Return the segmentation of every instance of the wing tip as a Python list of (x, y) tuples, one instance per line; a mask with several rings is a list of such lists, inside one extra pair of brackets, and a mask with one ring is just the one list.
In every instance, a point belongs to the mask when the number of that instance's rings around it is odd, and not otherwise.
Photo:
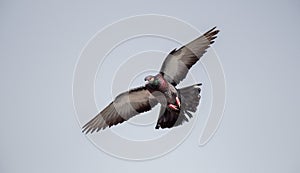
[(209, 45), (213, 44), (215, 41), (213, 40), (217, 38), (217, 34), (221, 31), (217, 29), (216, 31), (217, 26), (216, 26), (214, 27), (208, 31), (203, 34), (203, 35), (207, 40), (209, 43)]
[(89, 132), (88, 129), (90, 127), (86, 126), (88, 125), (88, 123), (86, 124), (82, 127), (82, 131), (81, 132), (85, 134), (87, 134)]
[(210, 40), (217, 38), (217, 36), (216, 35), (221, 31), (217, 29), (218, 30), (214, 30), (218, 27), (216, 26), (214, 27), (203, 34), (204, 35), (207, 37), (210, 37), (212, 39)]
[(85, 134), (88, 134), (90, 130), (91, 129), (85, 128), (84, 129), (83, 128), (81, 132)]
[(82, 127), (82, 131), (81, 132), (87, 135), (88, 134), (90, 133), (91, 134), (95, 132), (99, 132), (102, 128), (94, 128), (90, 126), (86, 126), (88, 127)]

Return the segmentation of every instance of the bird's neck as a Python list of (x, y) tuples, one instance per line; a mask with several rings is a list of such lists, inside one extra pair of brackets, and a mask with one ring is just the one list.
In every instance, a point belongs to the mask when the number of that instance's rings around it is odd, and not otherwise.
[(167, 91), (168, 87), (168, 85), (167, 81), (163, 78), (162, 77), (158, 79), (160, 80), (159, 82), (158, 91), (159, 89), (162, 93), (163, 92)]

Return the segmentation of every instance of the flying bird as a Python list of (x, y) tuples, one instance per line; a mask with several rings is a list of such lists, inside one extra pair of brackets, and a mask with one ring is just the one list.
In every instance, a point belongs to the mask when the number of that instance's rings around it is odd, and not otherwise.
[(176, 87), (186, 76), (189, 70), (203, 55), (214, 41), (219, 31), (214, 27), (199, 37), (178, 49), (176, 48), (169, 53), (165, 59), (158, 74), (145, 77), (145, 85), (119, 94), (112, 102), (93, 118), (82, 127), (82, 132), (87, 134), (100, 131), (100, 130), (123, 122), (141, 113), (149, 111), (159, 103), (161, 107), (155, 129), (163, 128), (172, 128), (190, 120), (188, 119), (193, 117), (192, 113), (196, 112), (200, 99), (201, 83), (178, 89)]

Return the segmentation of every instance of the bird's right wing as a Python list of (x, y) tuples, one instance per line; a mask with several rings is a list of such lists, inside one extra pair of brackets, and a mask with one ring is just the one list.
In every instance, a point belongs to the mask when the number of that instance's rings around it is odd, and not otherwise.
[(112, 125), (116, 125), (123, 122), (136, 115), (140, 113), (145, 112), (151, 110), (158, 102), (152, 95), (145, 87), (138, 87), (140, 88), (133, 89), (129, 91), (122, 93), (116, 97), (114, 101), (112, 102), (104, 109), (97, 115), (86, 124), (82, 128), (82, 132), (86, 133), (93, 133), (94, 131), (98, 131), (107, 127), (111, 127)]
[(169, 82), (175, 86), (181, 82), (186, 76), (190, 68), (200, 59), (210, 46), (210, 45), (214, 43), (214, 39), (216, 38), (219, 31), (220, 30), (214, 30), (217, 28), (215, 27), (205, 33), (201, 36), (187, 44), (178, 49), (175, 49), (167, 56), (162, 65), (160, 72), (168, 82)]

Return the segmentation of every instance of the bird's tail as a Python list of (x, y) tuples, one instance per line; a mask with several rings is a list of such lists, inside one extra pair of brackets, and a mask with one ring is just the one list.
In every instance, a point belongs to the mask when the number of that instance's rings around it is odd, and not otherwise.
[(191, 118), (193, 116), (189, 113), (192, 112), (196, 112), (197, 108), (197, 107), (199, 104), (201, 96), (200, 95), (201, 90), (200, 86), (203, 85), (200, 83), (198, 84), (197, 84), (183, 88), (182, 88), (178, 90), (181, 101), (181, 108), (184, 112), (185, 113)]
[(175, 111), (167, 108), (163, 106), (161, 108), (159, 118), (157, 123), (156, 128), (171, 128), (180, 125), (184, 122), (188, 122), (190, 117), (191, 118), (193, 117), (192, 113), (196, 112), (198, 106), (200, 101), (201, 96), (200, 95), (201, 90), (200, 86), (203, 84), (199, 83), (201, 84), (197, 84), (190, 86), (184, 88), (178, 89), (179, 96), (181, 104), (180, 111)]

